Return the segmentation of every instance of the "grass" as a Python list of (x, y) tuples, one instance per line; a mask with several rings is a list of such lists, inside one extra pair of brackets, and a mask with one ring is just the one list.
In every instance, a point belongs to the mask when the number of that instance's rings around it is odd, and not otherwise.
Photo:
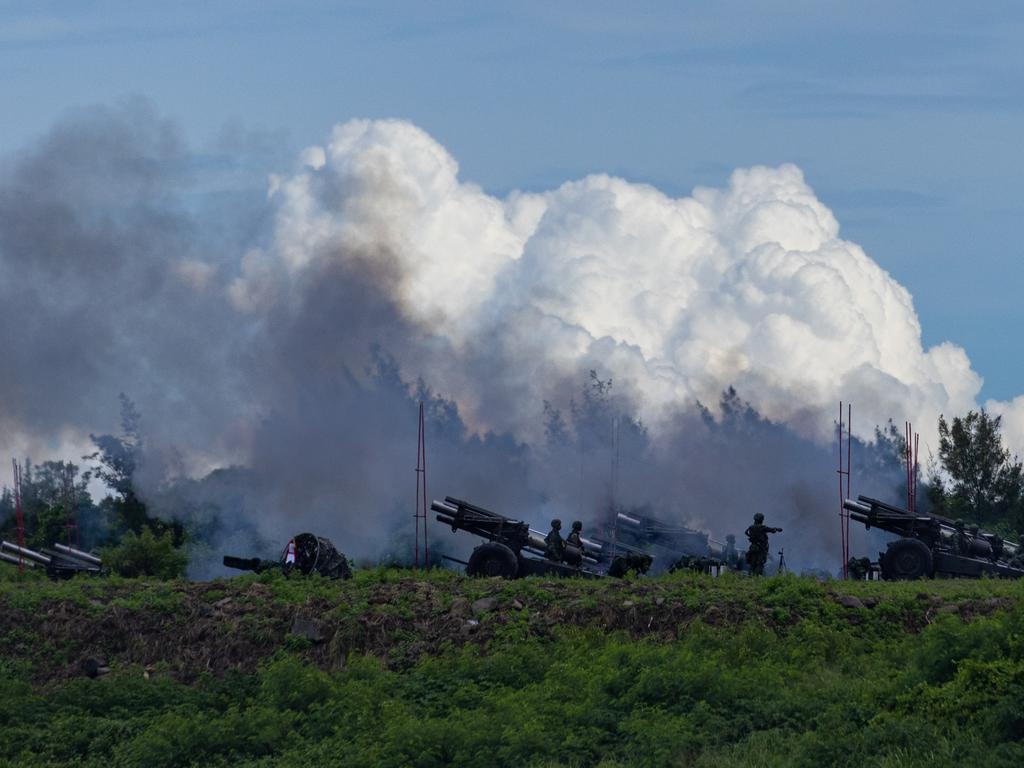
[[(249, 575), (203, 584), (84, 579), (61, 583), (7, 578), (0, 586), (0, 710), (1, 766), (258, 766), (306, 764), (372, 766), (952, 766), (983, 757), (986, 766), (1018, 766), (1024, 757), (1024, 583), (985, 580), (900, 583), (817, 582), (795, 577), (751, 579), (683, 574), (633, 582), (533, 579), (511, 582), (383, 568), (362, 571), (348, 583)], [(81, 653), (107, 652), (113, 674), (93, 680), (71, 674)], [(294, 616), (316, 617), (326, 637), (318, 643), (289, 632)], [(492, 610), (472, 614), (472, 602), (493, 597)], [(116, 643), (107, 635), (114, 621), (128, 640)], [(223, 649), (242, 649), (238, 659)]]

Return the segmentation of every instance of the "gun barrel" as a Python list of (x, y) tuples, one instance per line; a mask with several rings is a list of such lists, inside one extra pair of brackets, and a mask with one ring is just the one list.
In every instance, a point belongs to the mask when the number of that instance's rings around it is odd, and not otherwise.
[(0, 552), (0, 561), (9, 563), (15, 565), (26, 565), (33, 569), (36, 565), (34, 561), (26, 559), (21, 559), (3, 552)]
[(431, 510), (443, 514), (450, 516), (454, 516), (458, 511), (457, 507), (442, 501), (434, 500), (431, 505)]
[(57, 552), (71, 558), (93, 565), (98, 566), (102, 566), (102, 561), (100, 557), (82, 551), (65, 545), (55, 543), (53, 547)]
[(30, 549), (22, 547), (10, 542), (3, 540), (0, 544), (0, 549), (19, 554), (23, 557), (34, 561), (42, 565), (50, 565), (51, 558)]
[(871, 508), (868, 504), (850, 499), (845, 499), (843, 502), (843, 507), (849, 511), (866, 515), (871, 512)]
[(643, 523), (641, 520), (625, 514), (620, 512), (616, 516), (619, 521), (635, 526), (639, 526)]
[(258, 572), (262, 569), (260, 565), (264, 562), (259, 558), (243, 558), (225, 555), (222, 562), (224, 566), (235, 569)]

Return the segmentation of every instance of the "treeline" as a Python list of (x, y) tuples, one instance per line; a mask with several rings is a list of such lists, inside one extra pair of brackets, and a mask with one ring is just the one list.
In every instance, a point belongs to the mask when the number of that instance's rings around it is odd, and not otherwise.
[[(938, 453), (928, 457), (925, 468), (915, 467), (916, 473), (924, 475), (919, 485), (919, 509), (978, 526), (1011, 539), (1024, 532), (1024, 464), (1004, 446), (1001, 418), (981, 409), (948, 420), (940, 414), (937, 427), (939, 438)], [(905, 462), (906, 440), (891, 421), (882, 429), (876, 429), (876, 443), (884, 448), (882, 452)]]
[[(97, 450), (82, 459), (89, 463), (84, 468), (69, 461), (45, 461), (37, 465), (27, 458), (22, 465), (21, 500), (26, 546), (34, 550), (63, 542), (87, 550), (101, 550), (105, 565), (114, 572), (128, 577), (149, 576), (172, 578), (184, 575), (187, 559), (184, 548), (189, 536), (181, 522), (168, 522), (150, 515), (146, 505), (136, 494), (133, 479), (142, 451), (138, 412), (131, 400), (121, 395), (122, 431), (120, 435), (90, 436)], [(14, 541), (16, 537), (15, 495), (13, 489), (5, 486), (0, 493), (0, 529), (5, 540)], [(98, 503), (87, 490), (94, 479), (101, 481), (109, 491)]]

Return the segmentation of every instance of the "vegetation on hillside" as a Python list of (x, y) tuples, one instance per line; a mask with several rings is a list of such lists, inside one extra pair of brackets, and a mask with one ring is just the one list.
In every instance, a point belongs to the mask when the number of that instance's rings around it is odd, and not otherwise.
[[(59, 584), (40, 580), (0, 581), (0, 727), (6, 748), (0, 764), (24, 766), (254, 766), (287, 765), (405, 766), (485, 765), (506, 766), (951, 766), (981, 759), (990, 766), (1017, 766), (1024, 757), (1024, 584), (984, 580), (893, 584), (812, 581), (795, 577), (748, 579), (690, 574), (632, 581), (468, 579), (447, 573), (374, 568), (345, 583), (261, 575), (202, 584), (88, 579)], [(85, 654), (100, 654), (113, 671), (95, 680), (82, 676), (78, 662)]]

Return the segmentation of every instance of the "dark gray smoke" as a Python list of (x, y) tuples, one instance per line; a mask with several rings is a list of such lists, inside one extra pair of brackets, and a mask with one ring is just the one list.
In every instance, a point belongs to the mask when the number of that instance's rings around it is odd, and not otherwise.
[[(417, 403), (428, 404), (428, 478), (431, 496), (457, 495), (543, 527), (552, 516), (596, 524), (612, 504), (640, 508), (708, 530), (717, 538), (744, 530), (755, 510), (784, 528), (787, 557), (795, 567), (838, 568), (838, 504), (833, 453), (786, 427), (764, 419), (732, 393), (706, 408), (682, 401), (652, 429), (641, 422), (645, 395), (634, 374), (631, 347), (605, 338), (569, 364), (545, 359), (546, 328), (563, 343), (578, 330), (531, 307), (500, 315), (474, 309), (482, 331), (453, 330), (453, 320), (422, 311), (409, 278), (408, 244), (388, 227), (404, 210), (358, 210), (359, 231), (314, 238), (297, 265), (289, 249), (301, 236), (257, 190), (218, 194), (175, 127), (143, 102), (72, 112), (34, 146), (8, 159), (0, 176), (0, 425), (10, 451), (86, 453), (88, 434), (107, 432), (117, 423), (118, 392), (127, 392), (142, 413), (146, 450), (137, 479), (140, 493), (160, 515), (185, 519), (208, 545), (196, 548), (196, 574), (208, 574), (222, 552), (270, 554), (299, 529), (320, 532), (357, 558), (406, 553), (412, 526)], [(388, 173), (361, 170), (360, 188), (386, 189), (391, 200), (416, 196)], [(344, 209), (351, 204), (351, 178), (323, 177), (315, 195)], [(854, 489), (890, 498), (898, 489), (900, 470), (893, 464)], [(434, 525), (434, 542), (463, 553), (473, 542)], [(449, 307), (477, 305), (475, 296), (452, 289), (444, 298)]]

